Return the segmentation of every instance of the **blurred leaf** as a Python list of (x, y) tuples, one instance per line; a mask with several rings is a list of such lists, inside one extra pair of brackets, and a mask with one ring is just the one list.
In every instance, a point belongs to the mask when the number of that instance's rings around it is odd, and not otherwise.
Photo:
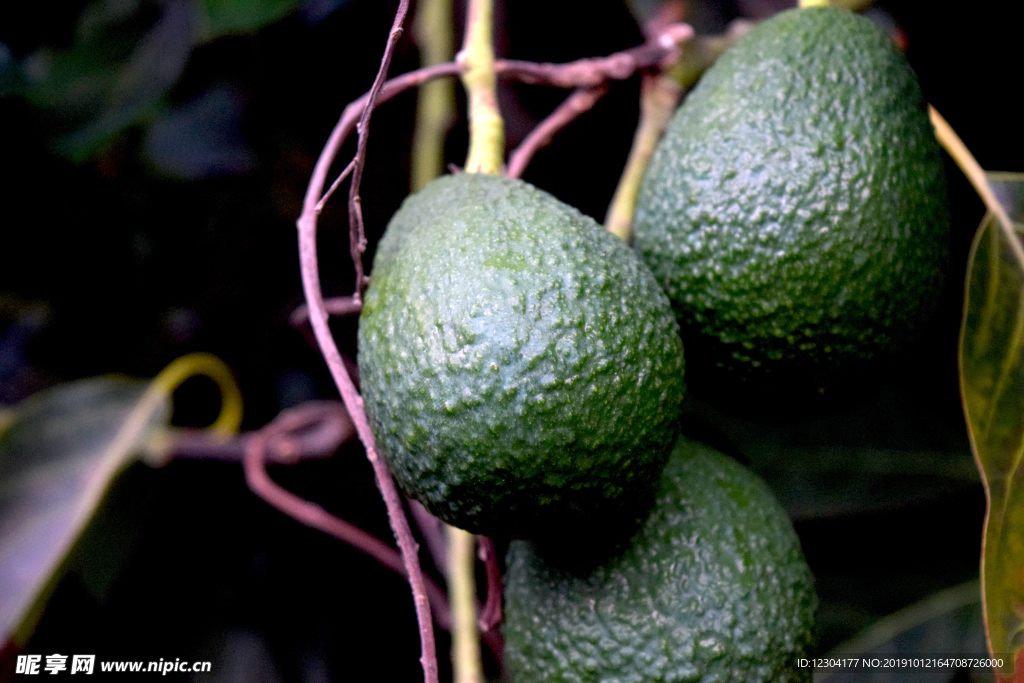
[(57, 144), (59, 150), (75, 161), (81, 161), (101, 151), (116, 134), (160, 110), (162, 99), (182, 73), (198, 33), (197, 9), (191, 0), (167, 0), (159, 4), (132, 2), (93, 2), (85, 10), (79, 19), (74, 45), (65, 51), (40, 50), (25, 59), (21, 66), (27, 85), (24, 96), (33, 104), (45, 110), (56, 133), (62, 135)]
[(180, 108), (164, 113), (156, 119), (147, 134), (144, 145), (146, 155), (162, 170), (182, 178), (198, 178), (246, 173), (256, 161), (256, 155), (244, 143), (241, 128), (241, 121), (244, 103), (241, 89), (230, 85), (217, 85)]
[(30, 633), (60, 575), (65, 559), (97, 508), (111, 482), (155, 429), (166, 426), (170, 411), (167, 396), (148, 393), (146, 382), (117, 378), (100, 378), (83, 380), (42, 392), (26, 400), (15, 409), (14, 419), (0, 435), (0, 643), (12, 637), (22, 642)]
[(101, 111), (88, 125), (61, 141), (60, 147), (74, 160), (81, 161), (93, 155), (105, 147), (110, 138), (125, 128), (160, 110), (160, 101), (183, 72), (198, 33), (194, 6), (189, 0), (171, 0), (164, 3), (159, 19), (146, 33), (128, 59), (120, 66), (106, 91)]
[[(961, 332), (960, 367), (963, 402), (975, 455), (984, 479), (988, 500), (982, 563), (982, 574), (989, 646), (992, 653), (1020, 653), (1024, 644), (1024, 465), (1024, 247), (1020, 235), (1023, 228), (1019, 222), (1024, 211), (1024, 174), (989, 175), (989, 182), (1014, 225), (1004, 227), (991, 213), (985, 217), (974, 239), (969, 260), (964, 318)], [(1000, 680), (1011, 680), (1014, 665), (1008, 661), (1001, 673)], [(1024, 681), (1024, 671), (1018, 670), (1012, 680)]]
[(298, 0), (202, 0), (200, 4), (204, 11), (206, 38), (211, 39), (221, 35), (251, 31), (281, 19), (288, 15), (299, 6)]
[[(944, 590), (881, 620), (853, 639), (839, 646), (823, 657), (829, 658), (858, 657), (920, 657), (941, 655), (982, 657), (986, 651), (979, 582), (972, 582)], [(859, 668), (847, 670), (818, 669), (814, 678), (815, 683), (880, 683), (916, 681), (939, 683), (958, 681), (991, 681), (993, 677), (990, 669), (968, 669), (958, 670), (950, 668), (921, 669)]]

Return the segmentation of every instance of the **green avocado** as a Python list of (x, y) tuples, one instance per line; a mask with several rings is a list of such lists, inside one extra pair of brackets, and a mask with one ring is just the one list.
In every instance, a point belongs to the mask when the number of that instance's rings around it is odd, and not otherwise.
[(813, 384), (841, 367), (865, 368), (914, 341), (936, 306), (949, 256), (949, 223), (943, 165), (916, 77), (902, 55), (871, 21), (840, 8), (819, 7), (789, 10), (761, 23), (719, 59), (677, 111), (653, 158), (641, 190), (634, 224), (635, 246), (667, 292), (682, 326), (689, 370), (704, 369), (715, 380), (741, 381), (804, 376)]
[(764, 484), (732, 459), (704, 445), (680, 438), (660, 482), (653, 512), (626, 550), (582, 574), (551, 562), (533, 542), (514, 541), (509, 548), (505, 581), (505, 660), (514, 683), (595, 683), (599, 682), (738, 683), (811, 681), (811, 669), (797, 667), (797, 658), (806, 657), (812, 641), (812, 623), (816, 602), (812, 576), (803, 558), (799, 542), (786, 515)]
[(360, 320), (358, 364), (365, 408), (378, 445), (400, 487), (441, 519), (475, 533), (536, 536), (628, 516), (648, 500), (673, 443), (684, 390), (682, 344), (670, 304), (650, 272), (630, 248), (581, 213), (522, 181), (478, 173), (441, 177), (407, 199), (391, 221), (380, 243)]

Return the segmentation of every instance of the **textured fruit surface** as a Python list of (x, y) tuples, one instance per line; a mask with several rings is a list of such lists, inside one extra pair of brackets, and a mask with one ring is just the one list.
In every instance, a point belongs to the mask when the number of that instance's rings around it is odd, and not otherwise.
[(363, 398), (375, 437), (397, 481), (407, 492), (447, 522), (477, 533), (532, 535), (601, 515), (616, 516), (649, 496), (672, 446), (684, 388), (682, 344), (669, 302), (648, 269), (624, 243), (601, 229), (593, 220), (524, 182), (494, 176), (462, 174), (440, 178), (407, 200), (393, 218), (380, 245), (360, 322), (358, 358)]
[(558, 569), (540, 556), (531, 542), (516, 541), (510, 546), (505, 587), (505, 659), (514, 683), (628, 681), (745, 683), (810, 680), (810, 669), (796, 669), (796, 659), (807, 655), (816, 600), (811, 576), (788, 518), (762, 482), (731, 459), (699, 443), (680, 438), (662, 478), (653, 512), (626, 551), (584, 575)]
[(809, 366), (832, 366), (892, 352), (912, 340), (935, 306), (948, 258), (948, 214), (943, 167), (919, 86), (905, 59), (872, 22), (842, 9), (821, 7), (785, 11), (755, 28), (711, 67), (674, 117), (645, 177), (635, 221), (635, 245), (668, 293), (682, 326), (690, 363), (732, 369), (737, 377)]

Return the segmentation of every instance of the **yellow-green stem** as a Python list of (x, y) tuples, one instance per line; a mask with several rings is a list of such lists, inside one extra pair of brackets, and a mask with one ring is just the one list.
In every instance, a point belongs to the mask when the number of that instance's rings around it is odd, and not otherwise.
[(452, 658), (454, 683), (480, 683), (483, 679), (477, 621), (475, 577), (475, 536), (456, 527), (446, 526), (449, 549), (448, 564), (448, 580), (449, 598), (452, 615)]
[(803, 8), (810, 7), (816, 7), (829, 6), (831, 1), (827, 0), (799, 0), (799, 7)]
[(504, 153), (504, 127), (497, 103), (497, 83), (494, 68), (494, 53), (492, 40), (493, 0), (468, 0), (467, 20), (464, 46), (458, 57), (463, 67), (462, 81), (468, 94), (470, 133), (470, 146), (465, 168), (465, 172), (495, 174), (501, 173)]
[(639, 192), (645, 172), (655, 148), (670, 119), (681, 94), (681, 88), (675, 80), (663, 75), (657, 75), (645, 81), (641, 101), (641, 117), (624, 170), (606, 216), (605, 228), (625, 241), (630, 238), (632, 221), (636, 206)]
[[(444, 171), (444, 140), (455, 116), (454, 87), (450, 79), (436, 79), (420, 87), (413, 142), (411, 184), (413, 192), (421, 188)], [(414, 24), (414, 33), (421, 56), (421, 66), (429, 66), (449, 61), (453, 54), (452, 0), (420, 0)]]

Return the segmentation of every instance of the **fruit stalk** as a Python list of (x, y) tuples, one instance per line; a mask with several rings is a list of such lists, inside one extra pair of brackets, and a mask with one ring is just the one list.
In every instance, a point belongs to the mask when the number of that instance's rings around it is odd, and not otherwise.
[(462, 81), (469, 97), (470, 145), (465, 171), (471, 173), (499, 174), (501, 170), (504, 152), (504, 124), (498, 108), (496, 86), (495, 63), (492, 36), (493, 0), (470, 0), (467, 9), (467, 22), (464, 47), (457, 57), (458, 62), (463, 68)]
[(654, 150), (672, 115), (682, 93), (681, 87), (671, 78), (661, 74), (644, 77), (641, 98), (641, 117), (625, 167), (605, 219), (605, 226), (608, 231), (624, 240), (629, 240), (633, 215), (635, 211), (640, 187), (647, 167)]
[(821, 7), (830, 5), (830, 0), (799, 0), (799, 7), (803, 8), (812, 7)]
[(449, 598), (452, 611), (452, 658), (454, 683), (479, 683), (483, 680), (480, 647), (476, 621), (476, 590), (474, 578), (475, 554), (475, 537), (470, 533), (452, 526), (447, 526), (447, 535), (449, 544), (448, 575)]

